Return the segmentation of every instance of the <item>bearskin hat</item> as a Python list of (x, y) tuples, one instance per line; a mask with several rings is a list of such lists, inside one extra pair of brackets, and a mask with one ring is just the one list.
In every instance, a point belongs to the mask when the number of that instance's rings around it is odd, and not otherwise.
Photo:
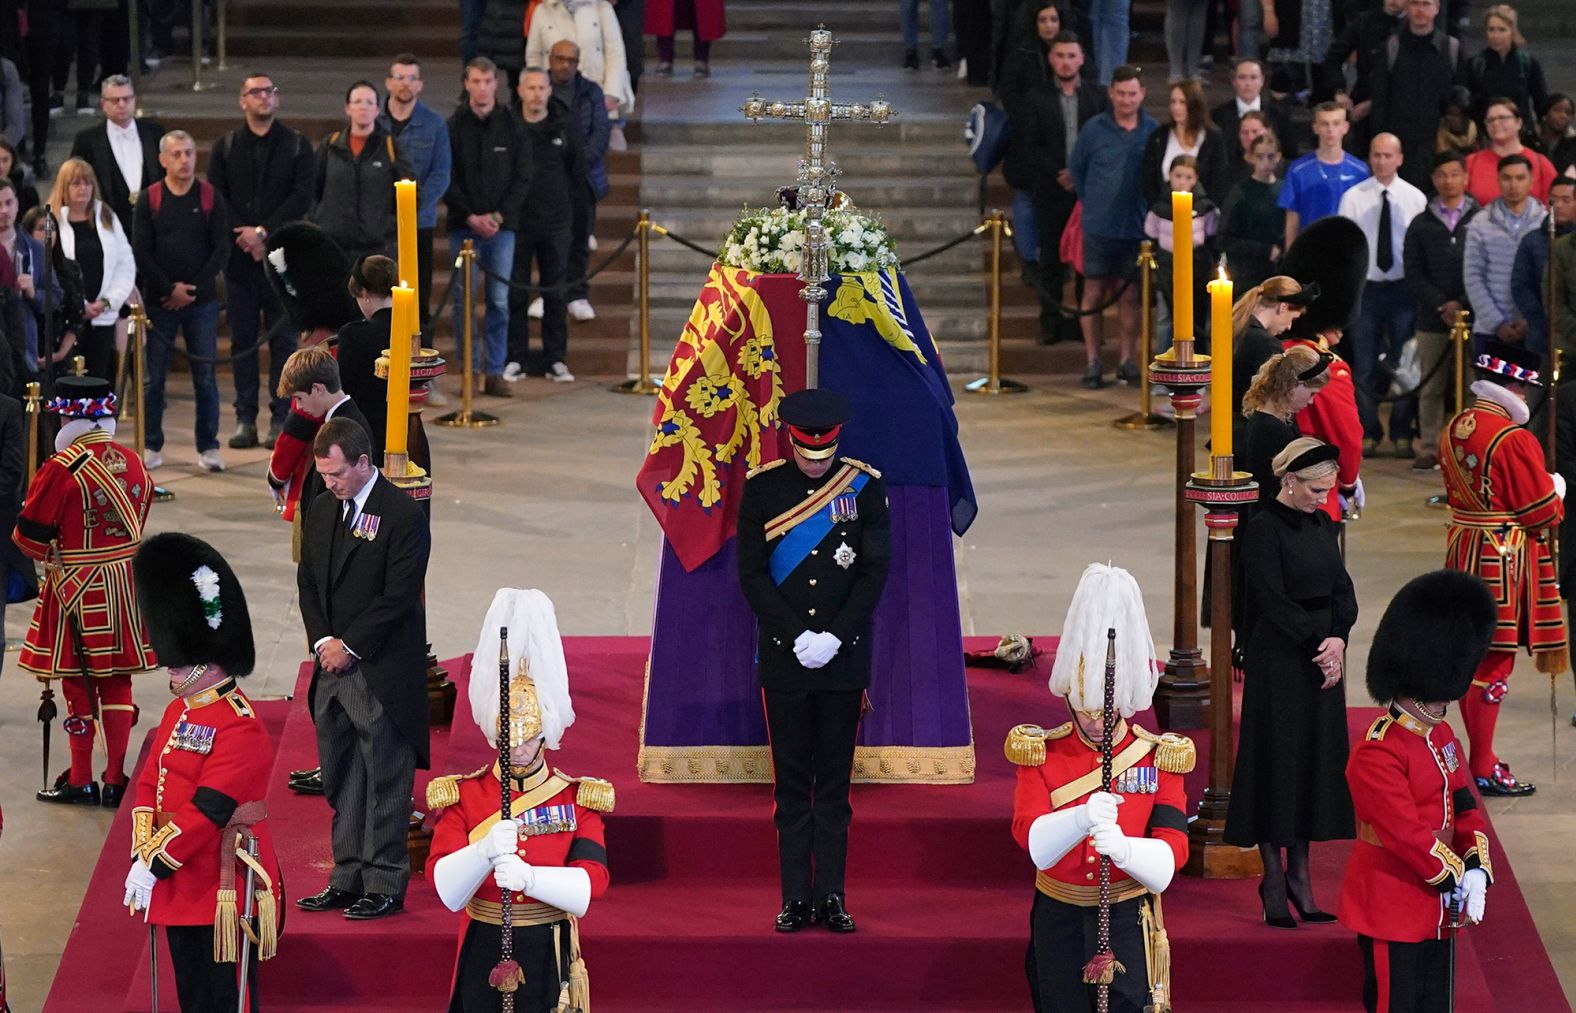
[(1368, 270), (1369, 253), (1367, 240), (1361, 228), (1349, 219), (1332, 216), (1317, 220), (1300, 232), (1280, 262), (1279, 273), (1295, 278), (1304, 285), (1318, 284), (1319, 296), (1293, 324), (1288, 333), (1290, 337), (1312, 338), (1329, 329), (1348, 330), (1356, 320)]
[(235, 678), (249, 674), (255, 666), (254, 640), (246, 599), (241, 584), (227, 561), (208, 543), (183, 533), (163, 533), (144, 540), (133, 558), (133, 571), (139, 607), (154, 653), (165, 668), (209, 663), (220, 666)]
[(268, 235), (264, 263), (266, 275), (286, 310), (292, 327), (301, 332), (324, 328), (335, 332), (345, 324), (362, 319), (362, 313), (346, 288), (352, 267), (348, 257), (323, 229), (313, 223), (298, 221), (281, 227)]
[(1384, 705), (1401, 696), (1429, 702), (1457, 700), (1468, 691), (1473, 675), (1489, 647), (1498, 617), (1496, 602), (1486, 583), (1480, 577), (1464, 571), (1440, 569), (1415, 577), (1400, 589), (1388, 605), (1375, 633), (1369, 653), (1366, 677), (1368, 691), (1374, 700)]

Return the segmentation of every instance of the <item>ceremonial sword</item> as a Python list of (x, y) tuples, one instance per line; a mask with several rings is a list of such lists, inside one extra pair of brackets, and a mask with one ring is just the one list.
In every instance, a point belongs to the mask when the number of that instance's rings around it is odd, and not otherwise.
[[(239, 962), (238, 967), (238, 998), (237, 1013), (247, 1013), (249, 998), (248, 970), (251, 950), (251, 922), (254, 912), (255, 899), (253, 890), (255, 881), (254, 863), (258, 855), (258, 843), (255, 835), (249, 831), (245, 834), (246, 854), (253, 860), (247, 863), (245, 898), (243, 904)], [(158, 1013), (156, 1006), (153, 1013)]]

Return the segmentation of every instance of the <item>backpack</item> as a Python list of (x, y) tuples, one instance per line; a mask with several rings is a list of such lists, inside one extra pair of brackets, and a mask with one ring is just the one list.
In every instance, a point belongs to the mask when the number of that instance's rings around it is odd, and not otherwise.
[[(1399, 36), (1396, 32), (1387, 37), (1385, 45), (1387, 70), (1392, 70), (1398, 55), (1399, 47)], [(1447, 52), (1450, 69), (1453, 76), (1457, 69), (1460, 50), (1460, 42), (1458, 38), (1447, 35)]]
[(965, 121), (964, 138), (977, 171), (983, 176), (989, 174), (1003, 160), (1011, 134), (1011, 125), (1006, 113), (992, 101), (981, 101), (971, 108)]
[[(206, 222), (211, 216), (215, 205), (215, 192), (213, 186), (203, 178), (196, 179), (198, 185), (200, 210)], [(145, 196), (152, 214), (157, 215), (160, 211), (165, 188), (162, 181), (151, 184), (145, 191)]]
[[(396, 152), (394, 140), (392, 134), (385, 132), (385, 139), (388, 157), (392, 167), (396, 160)], [(336, 131), (330, 135), (325, 143), (329, 145), (333, 145), (339, 141), (343, 135), (343, 131)]]

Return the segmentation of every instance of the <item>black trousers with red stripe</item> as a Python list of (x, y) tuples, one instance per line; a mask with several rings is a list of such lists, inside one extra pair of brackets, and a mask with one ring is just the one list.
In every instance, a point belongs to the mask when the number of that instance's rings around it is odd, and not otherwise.
[[(238, 963), (213, 961), (213, 925), (172, 926), (165, 927), (171, 961), (175, 970), (175, 987), (182, 1013), (234, 1013), (240, 1003)], [(248, 1008), (254, 1013), (258, 1013), (259, 1005), (256, 991), (257, 955), (254, 948), (248, 966)]]
[(1450, 962), (1453, 939), (1429, 940), (1412, 943), (1392, 942), (1359, 935), (1358, 940), (1364, 963), (1363, 1004), (1368, 1013), (1446, 1013), (1450, 1008)]

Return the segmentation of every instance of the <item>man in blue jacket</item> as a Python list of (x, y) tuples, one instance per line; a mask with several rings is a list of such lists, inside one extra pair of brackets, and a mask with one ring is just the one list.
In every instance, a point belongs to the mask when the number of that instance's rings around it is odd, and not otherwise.
[[(1089, 312), (1109, 300), (1135, 270), (1146, 209), (1139, 172), (1145, 144), (1159, 124), (1142, 108), (1145, 92), (1138, 69), (1124, 64), (1114, 70), (1108, 90), (1110, 108), (1087, 121), (1079, 132), (1069, 166), (1082, 207), (1084, 295), (1082, 325), (1088, 363), (1082, 385), (1094, 390), (1104, 386), (1100, 359), (1101, 339), (1099, 314)], [(1140, 379), (1139, 366), (1133, 362), (1134, 342), (1138, 324), (1138, 286), (1129, 286), (1117, 301), (1120, 336), (1120, 356), (1116, 378), (1137, 386)]]
[(443, 117), (419, 99), (424, 84), (418, 58), (410, 53), (402, 53), (394, 57), (386, 82), (387, 101), (377, 123), (393, 137), (399, 154), (412, 168), (417, 185), (417, 232), (418, 296), (422, 325), (426, 327), (429, 317), (432, 273), (433, 237), (436, 224), (438, 203), (449, 187), (452, 159), (448, 125)]
[[(1543, 229), (1523, 236), (1517, 249), (1511, 276), (1511, 298), (1528, 326), (1524, 342), (1527, 348), (1548, 356), (1550, 348), (1548, 315), (1545, 308), (1545, 288), (1551, 243), (1546, 220)], [(1552, 182), (1549, 193), (1549, 213), (1554, 220), (1557, 239), (1576, 230), (1576, 179), (1563, 175)]]

